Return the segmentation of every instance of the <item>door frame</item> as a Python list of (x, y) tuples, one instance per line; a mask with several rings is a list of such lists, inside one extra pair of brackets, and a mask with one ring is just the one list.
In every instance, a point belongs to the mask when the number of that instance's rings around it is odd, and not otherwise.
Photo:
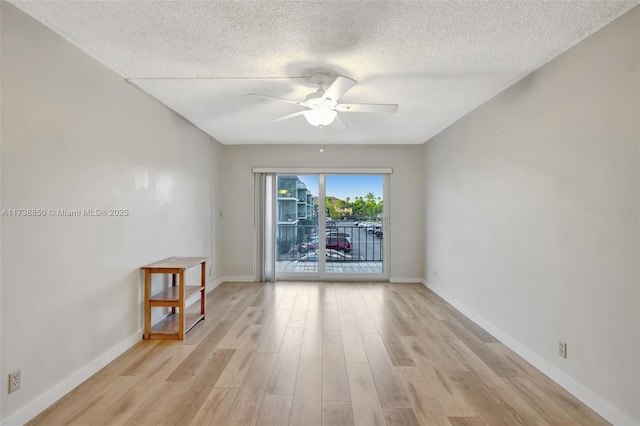
[[(390, 209), (390, 176), (392, 172), (392, 168), (263, 168), (255, 167), (253, 173), (270, 173), (275, 174), (273, 187), (276, 187), (277, 175), (318, 175), (318, 195), (320, 203), (318, 211), (318, 236), (325, 235), (326, 208), (321, 208), (326, 198), (326, 175), (381, 175), (383, 179), (383, 191), (382, 198), (384, 207), (383, 212), (383, 228), (382, 249), (383, 253), (382, 262), (382, 272), (378, 274), (374, 273), (367, 274), (357, 273), (326, 273), (325, 268), (324, 244), (320, 244), (319, 249), (318, 270), (314, 273), (275, 273), (275, 279), (280, 280), (344, 281), (388, 281), (390, 274), (389, 268), (390, 262), (389, 240), (391, 236), (388, 232), (391, 220)], [(256, 236), (263, 235), (265, 225), (261, 223), (260, 229), (256, 229)], [(261, 250), (253, 250), (256, 255), (269, 256)], [(272, 252), (271, 258), (275, 258), (275, 244), (271, 248)], [(262, 238), (256, 238), (256, 245), (261, 244)], [(273, 217), (275, 220), (275, 202), (272, 208), (274, 213)], [(272, 224), (275, 233), (276, 223)], [(253, 262), (259, 264), (261, 262)]]

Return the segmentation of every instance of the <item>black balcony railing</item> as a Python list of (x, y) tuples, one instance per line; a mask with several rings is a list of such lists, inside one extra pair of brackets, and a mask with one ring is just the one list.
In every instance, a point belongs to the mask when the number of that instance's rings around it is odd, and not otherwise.
[(276, 233), (276, 247), (277, 261), (294, 261), (307, 262), (318, 261), (318, 255), (319, 241), (323, 241), (326, 247), (326, 262), (368, 262), (383, 261), (383, 231), (380, 225), (371, 224), (367, 226), (359, 227), (352, 224), (346, 225), (331, 225), (327, 224), (325, 234), (321, 239), (318, 235), (318, 225), (277, 226)]

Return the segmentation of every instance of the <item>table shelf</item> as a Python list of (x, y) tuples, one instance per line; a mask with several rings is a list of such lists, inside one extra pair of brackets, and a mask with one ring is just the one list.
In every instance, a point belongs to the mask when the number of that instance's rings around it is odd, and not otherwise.
[[(152, 326), (151, 331), (150, 339), (155, 340), (159, 339), (166, 340), (181, 340), (178, 331), (176, 331), (179, 327), (179, 313), (174, 314), (170, 314), (157, 323)], [(185, 313), (185, 333), (195, 326), (199, 321), (204, 319), (204, 315), (199, 313)]]
[[(149, 301), (152, 306), (169, 306), (167, 307), (179, 306), (179, 302), (180, 290), (179, 286), (173, 286), (167, 288), (160, 292), (155, 294), (151, 297)], [(185, 302), (189, 300), (192, 296), (204, 290), (201, 286), (185, 286)]]
[[(172, 257), (142, 267), (144, 274), (144, 289), (145, 293), (144, 308), (144, 339), (161, 339), (184, 340), (184, 334), (205, 317), (205, 306), (206, 264), (207, 258), (195, 257)], [(151, 283), (153, 274), (171, 275), (171, 286), (151, 295)], [(200, 264), (200, 285), (185, 285), (185, 271)], [(151, 316), (152, 308), (171, 308), (171, 313), (151, 327)], [(200, 300), (200, 313), (186, 313), (185, 310), (187, 301), (197, 295)]]

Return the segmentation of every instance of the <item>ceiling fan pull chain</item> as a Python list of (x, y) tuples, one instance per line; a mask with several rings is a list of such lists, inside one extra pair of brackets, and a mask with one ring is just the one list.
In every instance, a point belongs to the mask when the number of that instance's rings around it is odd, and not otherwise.
[(319, 125), (321, 137), (321, 147), (319, 151), (322, 155), (324, 151), (323, 146), (323, 130), (324, 126), (322, 124), (320, 127)]

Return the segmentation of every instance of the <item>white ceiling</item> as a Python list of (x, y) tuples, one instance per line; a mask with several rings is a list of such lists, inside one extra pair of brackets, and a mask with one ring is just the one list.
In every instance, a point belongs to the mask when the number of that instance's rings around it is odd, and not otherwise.
[(640, 0), (624, 1), (549, 1), (523, 0), (478, 2), (438, 1), (259, 1), (164, 2), (144, 1), (11, 1), (16, 6), (54, 30), (92, 56), (162, 102), (223, 144), (319, 143), (320, 131), (299, 117), (273, 124), (264, 124), (270, 120), (302, 109), (298, 106), (246, 95), (253, 92), (300, 100), (317, 88), (308, 79), (317, 71), (356, 79), (359, 83), (340, 99), (346, 103), (396, 103), (401, 106), (396, 114), (339, 113), (348, 128), (342, 130), (324, 129), (324, 143), (382, 144), (418, 144), (424, 142), (507, 87), (638, 4)]

